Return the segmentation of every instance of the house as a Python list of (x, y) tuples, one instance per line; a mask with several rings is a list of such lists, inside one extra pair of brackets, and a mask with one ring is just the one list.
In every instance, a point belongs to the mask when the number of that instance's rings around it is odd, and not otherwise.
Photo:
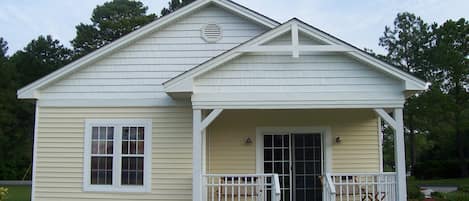
[[(179, 10), (155, 21), (19, 90), (18, 98), (36, 100), (32, 201), (87, 200), (116, 201), (121, 200), (224, 201), (245, 200), (371, 200), (406, 201), (405, 161), (403, 131), (403, 106), (406, 98), (425, 89), (426, 83), (332, 36), (297, 19), (280, 23), (229, 0), (199, 0)], [(380, 130), (382, 119), (395, 131), (396, 172), (383, 173)]]

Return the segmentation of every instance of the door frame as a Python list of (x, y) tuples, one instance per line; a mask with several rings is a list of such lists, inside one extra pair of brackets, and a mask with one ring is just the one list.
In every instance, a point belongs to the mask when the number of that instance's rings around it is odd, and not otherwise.
[(260, 174), (264, 174), (264, 159), (263, 154), (264, 136), (263, 138), (264, 133), (287, 133), (291, 134), (292, 133), (305, 134), (309, 133), (314, 134), (318, 133), (321, 135), (322, 147), (322, 158), (323, 156), (322, 165), (322, 170), (323, 174), (331, 172), (332, 168), (332, 143), (331, 128), (327, 126), (322, 127), (257, 127), (256, 130), (256, 173)]

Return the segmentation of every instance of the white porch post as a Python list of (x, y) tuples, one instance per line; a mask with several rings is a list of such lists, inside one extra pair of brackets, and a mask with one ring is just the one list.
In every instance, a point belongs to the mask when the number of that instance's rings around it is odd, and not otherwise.
[(203, 181), (202, 175), (205, 170), (205, 158), (203, 149), (205, 149), (206, 142), (203, 142), (204, 137), (206, 129), (218, 116), (222, 113), (223, 109), (214, 109), (204, 120), (202, 117), (202, 110), (198, 109), (194, 109), (193, 112), (193, 157), (193, 164), (192, 199), (194, 201), (204, 201), (204, 190), (202, 181)]
[(406, 183), (406, 171), (405, 148), (404, 135), (403, 112), (403, 108), (399, 108), (394, 110), (394, 117), (396, 121), (395, 136), (395, 162), (397, 177), (398, 199), (400, 201), (407, 201)]
[(405, 154), (404, 130), (403, 117), (403, 108), (395, 108), (394, 111), (394, 118), (392, 117), (386, 112), (382, 109), (375, 109), (375, 112), (393, 128), (394, 132), (394, 136), (395, 160), (396, 174), (397, 180), (396, 185), (397, 197), (397, 201), (407, 201), (406, 181)]
[(192, 184), (193, 188), (192, 189), (192, 195), (193, 201), (202, 201), (202, 189), (203, 191), (202, 184), (202, 132), (201, 128), (202, 120), (202, 111), (199, 109), (194, 109), (193, 112), (193, 153), (192, 157), (193, 161), (193, 167)]

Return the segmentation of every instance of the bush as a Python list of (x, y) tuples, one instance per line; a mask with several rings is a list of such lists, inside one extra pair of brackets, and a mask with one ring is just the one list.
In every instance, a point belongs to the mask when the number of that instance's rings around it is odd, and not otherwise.
[(7, 199), (8, 192), (8, 188), (0, 187), (0, 201), (6, 201)]
[(419, 187), (416, 185), (412, 183), (409, 183), (407, 186), (407, 195), (408, 199), (412, 199), (421, 200), (425, 197), (424, 196), (421, 192)]
[(435, 200), (442, 201), (469, 201), (469, 193), (460, 191), (456, 191), (458, 192), (443, 193), (433, 194), (431, 195), (437, 199)]
[(458, 190), (462, 192), (469, 193), (469, 185), (464, 185), (460, 186)]
[[(414, 170), (415, 176), (419, 179), (426, 179), (424, 180), (431, 179), (452, 178), (456, 178), (460, 177), (459, 160), (426, 160), (421, 162), (420, 162), (415, 165)], [(468, 163), (469, 165), (469, 161), (465, 161)]]

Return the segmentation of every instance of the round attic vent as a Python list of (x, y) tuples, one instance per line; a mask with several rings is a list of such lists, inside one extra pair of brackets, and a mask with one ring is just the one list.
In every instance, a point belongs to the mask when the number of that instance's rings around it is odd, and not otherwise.
[(201, 28), (201, 37), (206, 41), (210, 43), (213, 43), (219, 41), (222, 37), (222, 30), (220, 26), (216, 24), (207, 24)]

